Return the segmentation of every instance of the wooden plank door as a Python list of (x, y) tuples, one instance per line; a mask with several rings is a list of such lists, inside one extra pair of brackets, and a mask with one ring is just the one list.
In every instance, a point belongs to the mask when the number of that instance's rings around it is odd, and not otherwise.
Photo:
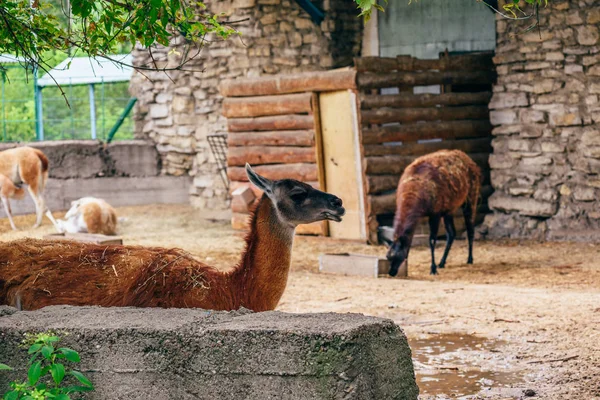
[(357, 115), (357, 103), (355, 91), (347, 90), (319, 94), (320, 129), (322, 145), (322, 166), (326, 191), (342, 198), (346, 213), (341, 223), (329, 222), (329, 236), (336, 238), (366, 240), (366, 226), (362, 166)]

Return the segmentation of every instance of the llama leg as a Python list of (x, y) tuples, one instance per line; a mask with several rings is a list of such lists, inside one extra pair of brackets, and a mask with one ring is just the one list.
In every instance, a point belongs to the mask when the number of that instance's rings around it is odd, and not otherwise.
[(36, 222), (33, 226), (33, 228), (36, 228), (40, 226), (42, 221), (44, 208), (43, 210), (43, 199), (41, 199), (37, 192), (37, 187), (34, 189), (30, 184), (28, 187), (28, 191), (35, 204), (36, 208)]
[(39, 196), (41, 203), (42, 209), (45, 210), (45, 214), (47, 217), (52, 223), (57, 230), (58, 228), (58, 224), (51, 212), (46, 206), (45, 204), (45, 200), (41, 194)]
[(7, 215), (12, 229), (14, 230), (18, 230), (14, 223), (13, 218), (12, 220), (11, 209), (10, 204), (8, 198), (4, 196), (0, 196), (4, 207), (5, 212)]
[(440, 221), (440, 215), (429, 216), (429, 221), (430, 233), (429, 242), (431, 253), (431, 267), (430, 274), (434, 275), (437, 274), (437, 267), (435, 263), (435, 249), (439, 227)]
[(445, 226), (447, 239), (446, 240), (446, 245), (442, 259), (437, 267), (441, 268), (445, 267), (446, 260), (453, 242), (455, 238), (456, 233), (452, 215), (448, 214), (443, 217)]
[(473, 264), (473, 255), (472, 255), (474, 235), (474, 229), (473, 212), (471, 204), (467, 203), (463, 209), (463, 212), (465, 220), (465, 224), (467, 232), (468, 244), (468, 257), (467, 264)]

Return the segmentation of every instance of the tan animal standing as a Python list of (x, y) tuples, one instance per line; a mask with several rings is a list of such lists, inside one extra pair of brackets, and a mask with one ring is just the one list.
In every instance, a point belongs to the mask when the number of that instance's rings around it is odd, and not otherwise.
[(104, 200), (92, 197), (84, 197), (71, 203), (71, 207), (65, 216), (64, 220), (58, 219), (56, 229), (61, 233), (86, 233), (110, 235), (116, 235), (117, 221), (117, 217), (116, 212), (113, 207)]
[[(49, 210), (46, 207), (44, 199), (42, 194), (45, 187), (48, 176), (48, 159), (41, 150), (30, 147), (24, 146), (7, 150), (0, 152), (0, 174), (8, 178), (15, 188), (20, 189), (21, 184), (27, 184), (27, 189), (35, 204), (36, 208), (36, 221), (34, 228), (40, 226), (44, 212), (55, 226), (57, 225), (56, 221)], [(5, 208), (12, 226), (16, 231), (16, 227), (13, 223), (7, 196), (6, 201)]]
[(17, 187), (14, 184), (9, 178), (4, 175), (0, 175), (0, 197), (5, 211), (9, 219), (10, 224), (13, 230), (17, 230), (11, 215), (11, 209), (9, 201), (9, 198), (22, 199), (25, 193), (23, 188)]

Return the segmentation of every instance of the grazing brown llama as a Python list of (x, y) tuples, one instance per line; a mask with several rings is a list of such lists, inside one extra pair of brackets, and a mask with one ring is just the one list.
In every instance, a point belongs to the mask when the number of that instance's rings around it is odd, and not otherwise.
[[(48, 176), (48, 172), (49, 164), (48, 159), (41, 150), (30, 147), (24, 146), (6, 150), (0, 152), (0, 174), (6, 176), (18, 189), (22, 183), (27, 185), (27, 189), (35, 204), (36, 208), (36, 221), (33, 228), (40, 227), (44, 212), (56, 228), (57, 224), (51, 213), (46, 207), (42, 193), (45, 187)], [(10, 213), (10, 207), (7, 199), (5, 208), (11, 222), (11, 227), (15, 230), (17, 229), (13, 222)]]
[(218, 310), (234, 310), (243, 307), (256, 311), (272, 310), (276, 307), (285, 289), (289, 271), (295, 226), (325, 220), (340, 221), (345, 212), (341, 199), (333, 195), (317, 190), (306, 184), (290, 179), (273, 181), (258, 175), (246, 164), (246, 170), (249, 180), (264, 192), (253, 214), (244, 252), (238, 265), (229, 271), (223, 272), (202, 263), (180, 249), (149, 248), (137, 246), (103, 245), (26, 239), (0, 244), (0, 304), (13, 305), (20, 304), (23, 309), (31, 310), (51, 305), (77, 305), (198, 308)]
[[(474, 223), (481, 182), (481, 171), (472, 159), (460, 150), (441, 150), (418, 158), (407, 167), (400, 178), (396, 195), (397, 208), (394, 220), (394, 237), (386, 257), (391, 261), (390, 275), (395, 276), (400, 266), (408, 257), (415, 228), (420, 218), (429, 217), (430, 236), (429, 241), (431, 252), (431, 274), (437, 274), (437, 268), (444, 268), (448, 254), (456, 235), (453, 214), (462, 206), (468, 238), (468, 265), (473, 263), (472, 249), (474, 234)], [(435, 249), (440, 221), (443, 217), (447, 239), (443, 256), (438, 267), (435, 262)]]

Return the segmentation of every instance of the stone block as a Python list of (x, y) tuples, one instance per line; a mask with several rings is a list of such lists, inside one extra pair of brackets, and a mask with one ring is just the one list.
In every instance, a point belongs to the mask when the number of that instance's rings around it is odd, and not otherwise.
[(588, 24), (592, 24), (592, 25), (600, 23), (600, 9), (596, 7), (591, 7), (587, 9), (586, 10), (586, 14), (587, 16), (586, 21)]
[(547, 30), (546, 31), (542, 31), (541, 34), (538, 32), (532, 32), (522, 35), (522, 39), (524, 42), (537, 43), (542, 43), (553, 39), (554, 35), (551, 31)]
[(268, 25), (275, 24), (278, 20), (278, 15), (280, 15), (276, 12), (272, 12), (264, 15), (260, 18), (259, 22), (260, 21), (262, 25)]
[(509, 193), (514, 196), (529, 196), (533, 194), (534, 192), (533, 188), (529, 187), (512, 187), (510, 188), (509, 189)]
[(255, 6), (256, 4), (256, 0), (233, 0), (233, 2), (232, 7), (236, 9), (251, 8)]
[[(94, 383), (96, 390), (86, 394), (86, 399), (142, 400), (151, 399), (278, 399), (303, 400), (343, 398), (349, 400), (403, 399), (417, 400), (419, 391), (416, 384), (410, 349), (403, 331), (390, 320), (354, 314), (289, 314), (277, 312), (250, 313), (246, 311), (217, 312), (194, 309), (152, 309), (55, 306), (32, 312), (20, 311), (4, 307), (0, 319), (0, 358), (7, 364), (24, 365), (27, 355), (19, 345), (25, 332), (38, 332), (50, 329), (62, 332), (63, 344), (80, 352), (82, 362), (78, 365)], [(0, 390), (4, 391), (7, 387), (10, 374), (0, 374)]]
[(555, 203), (540, 201), (530, 198), (507, 196), (496, 192), (488, 199), (488, 203), (491, 209), (506, 212), (515, 211), (522, 215), (534, 217), (540, 217), (547, 218), (553, 216), (557, 210), (557, 204)]
[(565, 64), (564, 70), (565, 74), (570, 75), (579, 73), (583, 73), (583, 66), (578, 64), (567, 64), (566, 66)]
[(519, 115), (521, 123), (528, 124), (541, 123), (546, 121), (546, 113), (542, 111), (529, 109), (525, 109), (520, 111)]
[(493, 111), (490, 111), (490, 121), (492, 125), (498, 125), (513, 124), (517, 122), (517, 115), (516, 111), (512, 110), (497, 110)]
[(584, 25), (576, 28), (577, 30), (577, 42), (581, 45), (588, 46), (592, 46), (597, 44), (600, 38), (600, 34), (598, 29), (599, 28), (593, 25)]
[(542, 152), (547, 153), (561, 153), (565, 152), (566, 148), (566, 145), (564, 144), (552, 142), (542, 142), (541, 145)]
[(520, 92), (518, 93), (494, 93), (494, 94), (489, 104), (489, 109), (502, 109), (518, 107), (523, 107), (529, 105), (529, 101), (526, 93)]
[(509, 139), (508, 142), (508, 148), (510, 151), (527, 152), (532, 151), (534, 143), (532, 140), (514, 139)]
[(547, 53), (546, 54), (546, 58), (544, 58), (548, 61), (561, 61), (565, 58), (563, 53), (561, 52), (549, 52)]
[(151, 118), (155, 119), (168, 117), (169, 113), (169, 109), (167, 105), (165, 104), (151, 104), (149, 113)]
[(508, 169), (512, 168), (515, 164), (514, 160), (510, 157), (505, 155), (491, 154), (490, 154), (489, 158), (489, 162), (490, 168), (495, 169)]
[(600, 130), (595, 129), (591, 128), (586, 128), (582, 134), (580, 139), (583, 146), (600, 146)]
[(578, 201), (582, 201), (586, 202), (595, 201), (597, 198), (595, 194), (595, 190), (593, 188), (585, 187), (579, 187), (579, 186), (574, 189), (573, 193), (573, 197)]
[(541, 125), (531, 124), (529, 125), (522, 125), (520, 132), (520, 136), (524, 138), (535, 138), (540, 137), (542, 136), (543, 132), (544, 125)]

